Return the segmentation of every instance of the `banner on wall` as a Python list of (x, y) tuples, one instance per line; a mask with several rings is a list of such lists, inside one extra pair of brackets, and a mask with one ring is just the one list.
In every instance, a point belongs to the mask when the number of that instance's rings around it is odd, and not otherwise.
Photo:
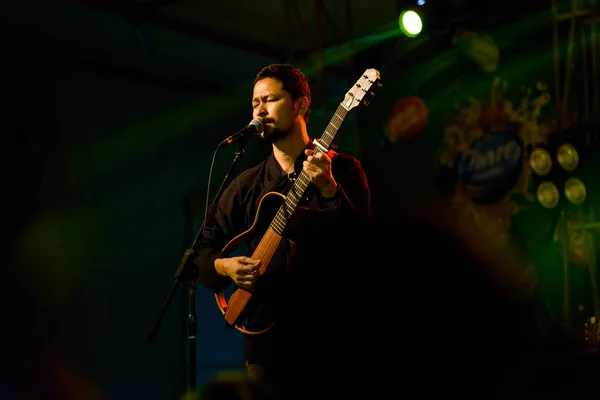
[(529, 144), (545, 142), (554, 125), (554, 121), (539, 122), (540, 110), (551, 100), (546, 85), (539, 83), (535, 92), (528, 89), (516, 107), (504, 96), (508, 83), (498, 78), (493, 83), (489, 100), (471, 99), (463, 106), (458, 108), (456, 113), (445, 127), (443, 152), (440, 160), (443, 165), (454, 170), (456, 179), (456, 189), (452, 198), (453, 207), (464, 217), (473, 222), (484, 232), (498, 238), (508, 233), (512, 216), (516, 211), (516, 205), (511, 202), (511, 197), (515, 194), (521, 194), (530, 199), (529, 180), (531, 172), (526, 159), (525, 150)]

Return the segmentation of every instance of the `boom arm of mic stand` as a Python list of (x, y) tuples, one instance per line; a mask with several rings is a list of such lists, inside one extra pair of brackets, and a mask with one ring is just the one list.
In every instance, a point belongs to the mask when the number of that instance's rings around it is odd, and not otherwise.
[(189, 352), (189, 361), (190, 367), (189, 378), (191, 388), (195, 387), (196, 349), (195, 350), (196, 335), (195, 294), (195, 286), (198, 273), (197, 268), (191, 261), (193, 260), (196, 250), (202, 242), (206, 225), (214, 216), (218, 202), (229, 183), (232, 171), (239, 160), (245, 153), (246, 149), (246, 140), (240, 140), (240, 148), (236, 152), (232, 163), (226, 175), (223, 180), (197, 235), (194, 239), (190, 247), (185, 251), (183, 256), (174, 275), (174, 280), (160, 311), (158, 316), (147, 338), (146, 344), (152, 344), (155, 336), (162, 321), (167, 309), (178, 286), (182, 281), (187, 281), (189, 285), (189, 296), (188, 337), (190, 341)]

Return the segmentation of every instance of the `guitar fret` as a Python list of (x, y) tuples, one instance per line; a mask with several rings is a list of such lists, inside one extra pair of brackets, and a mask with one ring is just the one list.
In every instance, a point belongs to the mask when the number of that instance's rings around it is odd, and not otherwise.
[(303, 189), (307, 189), (306, 188), (310, 182), (310, 180), (306, 177), (302, 177), (300, 181), (301, 183), (305, 185), (305, 188)]
[(273, 227), (274, 231), (280, 235), (282, 235), (285, 226), (286, 225), (282, 223), (281, 218), (278, 213), (272, 224), (272, 229)]
[(275, 227), (278, 229), (282, 229), (284, 226), (280, 220), (281, 219), (279, 215), (275, 218), (274, 223)]
[(277, 215), (277, 223), (281, 225), (280, 228), (283, 228), (285, 225), (285, 217), (283, 211), (284, 210), (280, 210)]

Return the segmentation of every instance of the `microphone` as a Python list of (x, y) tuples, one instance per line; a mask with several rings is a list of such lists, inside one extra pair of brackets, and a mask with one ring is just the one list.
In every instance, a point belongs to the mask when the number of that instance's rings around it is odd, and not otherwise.
[(253, 119), (249, 124), (249, 125), (237, 132), (227, 138), (220, 143), (218, 147), (222, 147), (240, 140), (249, 135), (260, 135), (264, 130), (264, 126), (262, 122), (257, 119)]

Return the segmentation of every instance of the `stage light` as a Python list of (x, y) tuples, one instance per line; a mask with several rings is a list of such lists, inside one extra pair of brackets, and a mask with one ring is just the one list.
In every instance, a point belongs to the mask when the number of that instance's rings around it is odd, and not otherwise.
[(579, 164), (579, 156), (576, 150), (571, 144), (565, 143), (560, 146), (557, 153), (557, 161), (565, 171), (571, 172), (576, 169)]
[(586, 187), (580, 179), (575, 177), (570, 177), (565, 183), (565, 189), (564, 187), (565, 197), (574, 205), (581, 205), (585, 201), (587, 194)]
[(548, 151), (542, 148), (535, 148), (532, 152), (530, 156), (530, 165), (534, 173), (540, 176), (544, 176), (548, 174), (551, 170), (552, 166), (552, 159)]
[[(590, 129), (585, 127), (572, 127), (564, 131), (556, 131), (548, 137), (548, 141), (533, 144), (528, 147), (528, 162), (531, 169), (531, 178), (530, 183), (537, 196), (540, 203), (545, 208), (553, 208), (559, 206), (558, 208), (587, 207), (594, 196), (593, 182), (591, 182), (593, 163), (597, 156), (592, 150), (594, 141), (589, 133)], [(549, 182), (560, 189), (556, 191), (544, 182)], [(558, 195), (558, 204), (554, 204), (556, 195)]]
[(555, 184), (549, 181), (544, 181), (539, 185), (537, 189), (536, 196), (538, 201), (544, 208), (549, 209), (553, 209), (558, 205), (560, 198), (559, 192)]
[(403, 33), (407, 36), (413, 38), (419, 35), (423, 27), (423, 23), (419, 14), (415, 11), (409, 9), (402, 12), (401, 13), (398, 20), (399, 26)]

